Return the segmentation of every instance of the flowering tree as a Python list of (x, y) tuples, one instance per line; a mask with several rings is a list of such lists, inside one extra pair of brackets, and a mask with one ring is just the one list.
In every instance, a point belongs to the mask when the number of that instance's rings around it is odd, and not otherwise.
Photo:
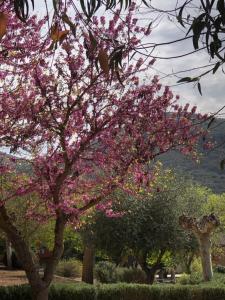
[[(2, 147), (9, 147), (16, 155), (22, 151), (31, 167), (30, 175), (22, 178), (19, 174), (13, 177), (12, 190), (1, 190), (0, 227), (11, 241), (23, 265), (32, 289), (33, 299), (48, 300), (48, 289), (53, 277), (54, 271), (63, 251), (63, 233), (67, 223), (76, 223), (79, 217), (96, 204), (101, 208), (101, 202), (114, 190), (119, 187), (128, 192), (127, 178), (134, 174), (138, 184), (147, 184), (152, 177), (145, 165), (157, 156), (175, 147), (186, 153), (191, 153), (202, 130), (192, 122), (197, 118), (200, 122), (204, 117), (195, 114), (195, 106), (189, 113), (188, 106), (180, 107), (169, 88), (162, 88), (156, 77), (147, 84), (141, 84), (140, 78), (141, 72), (147, 70), (153, 62), (145, 62), (141, 59), (128, 64), (135, 46), (140, 44), (140, 34), (150, 34), (149, 30), (139, 27), (136, 20), (131, 16), (135, 6), (131, 6), (125, 22), (120, 20), (117, 13), (108, 23), (103, 16), (98, 20), (95, 16), (92, 21), (92, 32), (88, 32), (82, 26), (79, 15), (75, 16), (77, 34), (70, 28), (64, 28), (59, 23), (55, 23), (51, 31), (51, 35), (44, 44), (40, 36), (40, 28), (46, 21), (39, 21), (34, 17), (24, 25), (10, 14), (10, 7), (5, 5), (4, 9), (8, 12), (7, 30), (1, 42), (3, 51), (2, 56), (0, 111), (1, 115), (0, 132)], [(26, 214), (27, 218), (32, 218), (42, 223), (51, 218), (55, 220), (54, 245), (43, 276), (40, 275), (30, 250), (7, 211), (6, 204), (17, 196), (22, 197), (28, 194), (38, 196), (39, 201), (31, 201)], [(15, 163), (13, 159), (1, 166), (1, 176), (5, 176), (14, 170)], [(107, 204), (107, 215), (114, 214)], [(17, 51), (10, 49), (11, 45), (19, 47)]]

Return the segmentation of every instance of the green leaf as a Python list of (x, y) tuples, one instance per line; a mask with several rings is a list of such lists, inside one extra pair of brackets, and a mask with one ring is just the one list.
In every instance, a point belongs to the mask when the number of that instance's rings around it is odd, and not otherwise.
[(225, 23), (225, 7), (224, 0), (218, 0), (217, 5), (217, 9), (219, 12), (222, 18), (222, 21), (224, 25)]
[(214, 75), (220, 66), (220, 62), (217, 62), (213, 69), (213, 73)]
[(193, 77), (195, 78), (191, 78), (190, 82), (192, 82), (199, 81), (199, 77)]
[(143, 3), (148, 7), (150, 7), (148, 3), (146, 2), (148, 1), (142, 0)]
[[(27, 18), (28, 18), (29, 10), (29, 1), (27, 0), (14, 0), (13, 3), (14, 5), (14, 9), (17, 16), (22, 22), (26, 22)], [(32, 5), (34, 8), (34, 0), (31, 0)]]
[[(116, 5), (116, 0), (107, 0), (106, 3), (106, 10), (114, 8)], [(121, 0), (119, 1), (122, 6), (121, 2), (122, 4), (123, 0)]]
[(178, 83), (187, 82), (191, 82), (192, 81), (191, 77), (183, 77), (185, 78), (181, 78), (181, 79), (176, 82)]
[(198, 43), (202, 30), (205, 28), (206, 24), (204, 21), (200, 21), (200, 19), (195, 19), (193, 22), (192, 26), (193, 34), (193, 42), (194, 48), (195, 50), (199, 48)]
[(201, 85), (199, 81), (197, 85), (198, 89), (198, 90), (201, 96), (202, 96), (202, 94)]
[(211, 42), (209, 47), (210, 51), (210, 54), (213, 59), (214, 57), (215, 51), (215, 47), (214, 42)]
[(186, 26), (184, 25), (182, 17), (183, 11), (186, 5), (186, 1), (179, 11), (179, 13), (177, 17), (178, 22), (184, 27)]
[(83, 11), (83, 12), (86, 16), (87, 18), (88, 16), (88, 15), (85, 5), (84, 0), (80, 0), (81, 7)]

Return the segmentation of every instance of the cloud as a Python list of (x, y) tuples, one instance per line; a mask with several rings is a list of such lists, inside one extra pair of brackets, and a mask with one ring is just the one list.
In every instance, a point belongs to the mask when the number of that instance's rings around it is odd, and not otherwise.
[[(166, 75), (193, 68), (206, 65), (212, 62), (206, 50), (203, 50), (191, 55), (180, 58), (172, 59), (157, 59), (156, 63), (154, 64), (153, 69), (149, 74), (157, 74), (160, 76), (161, 80), (164, 85), (169, 85), (174, 92), (180, 94), (182, 103), (186, 103), (188, 102), (193, 105), (197, 105), (200, 111), (205, 113), (214, 112), (220, 109), (225, 103), (224, 99), (225, 95), (224, 75), (221, 70), (218, 70), (216, 74), (211, 73), (201, 79), (202, 92), (203, 96), (199, 94), (196, 84), (184, 84), (177, 86), (177, 82), (180, 78), (188, 76), (193, 77), (197, 77), (207, 69), (198, 70), (179, 73), (177, 78), (175, 75), (167, 76)], [(157, 25), (154, 29), (154, 22), (152, 32), (148, 39), (143, 42), (147, 43), (162, 43), (171, 41), (185, 37), (187, 30), (182, 28), (174, 18), (172, 22), (165, 13), (160, 22), (156, 21)], [(184, 54), (194, 50), (193, 48), (192, 39), (188, 39), (188, 40), (155, 48), (153, 55), (160, 57), (170, 57)], [(172, 0), (168, 1), (156, 0), (158, 1), (152, 1), (151, 4), (163, 9), (171, 9), (175, 7), (176, 1)], [(158, 14), (149, 11), (144, 7), (142, 13), (143, 16), (141, 20), (142, 24), (147, 23), (146, 15), (148, 17), (148, 21), (155, 18)], [(181, 0), (179, 4), (183, 3)]]

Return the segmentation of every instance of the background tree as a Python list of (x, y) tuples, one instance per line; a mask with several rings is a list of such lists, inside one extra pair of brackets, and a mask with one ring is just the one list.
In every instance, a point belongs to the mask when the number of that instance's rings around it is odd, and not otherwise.
[[(194, 237), (181, 231), (178, 224), (179, 217), (181, 212), (195, 212), (195, 214), (201, 214), (206, 201), (206, 191), (187, 180), (178, 178), (170, 171), (163, 171), (154, 183), (151, 193), (146, 193), (143, 188), (140, 192), (144, 199), (141, 200), (133, 196), (128, 197), (124, 193), (117, 191), (114, 195), (114, 209), (119, 215), (124, 213), (123, 217), (113, 218), (107, 218), (104, 213), (99, 213), (93, 218), (94, 222), (91, 228), (95, 235), (95, 239), (96, 247), (106, 252), (108, 256), (118, 264), (121, 263), (123, 255), (131, 250), (136, 260), (145, 272), (147, 276), (148, 283), (152, 283), (157, 271), (162, 268), (164, 258), (170, 253), (172, 256), (177, 257), (179, 253), (182, 253), (182, 261), (186, 253), (191, 264), (198, 247)], [(194, 255), (190, 258), (190, 253)]]

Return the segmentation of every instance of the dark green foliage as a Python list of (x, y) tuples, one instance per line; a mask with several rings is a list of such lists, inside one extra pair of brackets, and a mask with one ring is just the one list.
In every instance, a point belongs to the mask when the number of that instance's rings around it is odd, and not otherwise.
[(190, 274), (182, 274), (178, 281), (180, 284), (185, 285), (197, 285), (201, 283), (203, 281), (202, 274), (198, 272), (193, 272)]
[(183, 287), (177, 286), (170, 286), (166, 287), (156, 286), (151, 287), (147, 285), (139, 285), (135, 284), (131, 285), (125, 284), (117, 284), (113, 285), (105, 285), (101, 286), (98, 290), (97, 300), (159, 300), (210, 300), (214, 299), (219, 300), (225, 300), (225, 288), (202, 288), (187, 286)]
[(30, 287), (27, 285), (22, 285), (20, 286), (0, 287), (0, 299), (3, 300), (31, 300), (31, 294)]
[[(112, 284), (95, 286), (84, 284), (79, 284), (63, 285), (57, 284), (57, 286), (52, 286), (50, 290), (49, 300), (166, 300), (225, 300), (225, 287), (221, 287), (215, 288), (211, 287), (173, 286), (153, 286), (134, 284)], [(0, 287), (0, 300), (31, 300), (30, 288), (26, 285), (21, 286), (7, 287)]]
[[(12, 268), (15, 269), (22, 269), (22, 265), (17, 256), (14, 250), (12, 253)], [(2, 261), (5, 266), (7, 266), (7, 260), (6, 251), (3, 256), (3, 260)]]
[(98, 281), (102, 283), (113, 283), (117, 282), (116, 265), (113, 263), (105, 261), (100, 261), (102, 262), (97, 263), (95, 267), (95, 276)]
[(69, 277), (77, 277), (81, 276), (81, 267), (82, 269), (81, 263), (77, 260), (73, 259), (70, 259), (66, 260), (61, 260), (58, 265), (56, 269), (56, 274), (60, 276)]
[[(96, 292), (93, 286), (84, 284), (80, 284), (66, 285), (58, 284), (51, 287), (49, 295), (49, 300), (91, 300), (95, 299), (95, 296)], [(0, 299), (3, 300), (31, 300), (31, 291), (29, 286), (27, 285), (22, 285), (20, 286), (4, 287), (0, 287)]]
[(145, 283), (146, 281), (146, 277), (145, 273), (141, 269), (133, 268), (126, 268), (118, 267), (113, 263), (105, 261), (100, 261), (102, 262), (97, 263), (95, 267), (95, 276), (98, 281), (102, 283), (114, 283), (118, 282), (131, 283)]
[(51, 287), (49, 296), (49, 300), (93, 300), (95, 299), (96, 291), (94, 287), (94, 286), (86, 284), (77, 284), (65, 285), (61, 284), (61, 285), (58, 284)]
[(220, 265), (217, 265), (215, 268), (215, 272), (221, 273), (225, 274), (225, 267)]
[(117, 278), (118, 282), (135, 283), (146, 283), (146, 275), (143, 270), (136, 268), (117, 268), (116, 274), (117, 272)]

